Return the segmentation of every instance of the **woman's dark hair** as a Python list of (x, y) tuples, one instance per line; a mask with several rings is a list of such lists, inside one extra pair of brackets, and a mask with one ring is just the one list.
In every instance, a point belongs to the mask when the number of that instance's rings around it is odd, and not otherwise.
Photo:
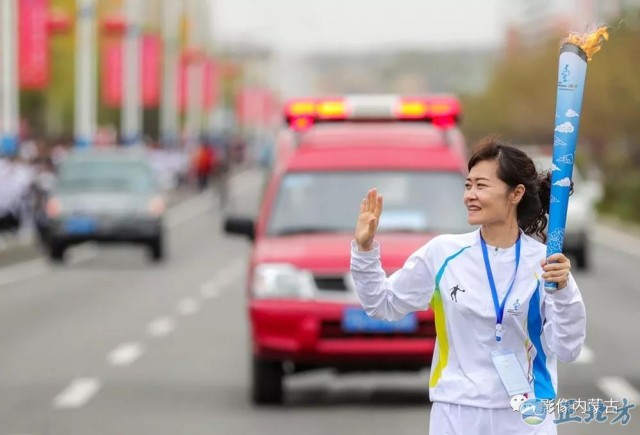
[(508, 185), (510, 190), (521, 184), (525, 187), (525, 192), (517, 207), (517, 215), (518, 225), (527, 235), (536, 236), (545, 243), (547, 238), (544, 232), (547, 225), (550, 200), (551, 172), (538, 172), (532, 159), (524, 152), (518, 149), (504, 144), (493, 138), (483, 140), (478, 144), (468, 162), (468, 171), (481, 161), (497, 161), (498, 165), (497, 174), (500, 179)]

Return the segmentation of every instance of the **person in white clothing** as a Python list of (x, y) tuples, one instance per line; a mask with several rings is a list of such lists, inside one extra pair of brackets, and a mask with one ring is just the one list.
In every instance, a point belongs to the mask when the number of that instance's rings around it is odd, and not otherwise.
[[(472, 434), (557, 434), (553, 414), (536, 423), (525, 422), (521, 413), (511, 407), (511, 400), (555, 400), (558, 396), (557, 361), (571, 362), (579, 356), (585, 337), (586, 313), (581, 294), (571, 273), (571, 262), (564, 254), (556, 254), (546, 259), (546, 246), (535, 238), (544, 240), (550, 196), (550, 173), (538, 173), (532, 160), (521, 150), (488, 139), (475, 151), (469, 161), (463, 201), (468, 213), (468, 224), (480, 227), (471, 233), (441, 235), (432, 239), (410, 256), (400, 270), (387, 277), (380, 262), (381, 245), (374, 238), (383, 207), (383, 199), (376, 189), (370, 190), (361, 205), (351, 249), (351, 270), (361, 304), (370, 317), (396, 321), (411, 312), (431, 308), (434, 313), (437, 336), (429, 383), (430, 398), (433, 402), (430, 421), (430, 433), (435, 435)], [(558, 291), (548, 294), (544, 289), (544, 281), (557, 283)]]

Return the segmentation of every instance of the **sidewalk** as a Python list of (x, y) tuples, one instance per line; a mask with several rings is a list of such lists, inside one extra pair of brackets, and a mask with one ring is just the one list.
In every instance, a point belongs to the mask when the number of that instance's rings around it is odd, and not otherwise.
[(626, 222), (622, 222), (616, 218), (609, 216), (603, 216), (598, 219), (598, 223), (590, 234), (590, 239), (595, 242), (626, 254), (640, 258), (640, 225), (636, 225)]
[(35, 234), (30, 231), (28, 232), (24, 232), (18, 236), (8, 235), (0, 236), (0, 267), (10, 264), (31, 259), (39, 255), (40, 252), (35, 239)]
[(628, 222), (623, 221), (613, 216), (607, 215), (598, 217), (598, 223), (607, 227), (611, 228), (616, 229), (623, 232), (629, 236), (640, 240), (640, 224), (636, 224)]

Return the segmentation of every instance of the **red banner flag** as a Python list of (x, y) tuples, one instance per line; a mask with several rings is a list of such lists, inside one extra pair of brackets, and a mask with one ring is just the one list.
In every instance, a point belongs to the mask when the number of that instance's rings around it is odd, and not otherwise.
[(161, 63), (162, 43), (160, 37), (151, 35), (145, 35), (142, 39), (141, 52), (142, 56), (141, 73), (142, 102), (143, 106), (149, 108), (158, 106), (160, 101), (161, 77)]
[(104, 104), (109, 107), (119, 107), (122, 101), (123, 51), (123, 44), (119, 41), (106, 43), (103, 53), (102, 72), (102, 99)]
[(210, 109), (218, 101), (218, 84), (220, 77), (220, 69), (214, 58), (206, 58), (205, 60), (193, 58), (187, 54), (183, 54), (180, 61), (178, 73), (177, 94), (178, 107), (180, 111), (186, 111), (188, 103), (188, 68), (190, 62), (202, 62), (203, 67), (202, 100), (202, 107), (206, 110)]
[(203, 95), (204, 93), (203, 105), (206, 110), (210, 109), (218, 102), (218, 97), (220, 74), (220, 70), (219, 66), (214, 59), (208, 58), (204, 64), (204, 70)]
[(187, 81), (188, 61), (184, 55), (182, 55), (179, 62), (178, 66), (177, 79), (177, 90), (176, 88), (177, 96), (177, 103), (179, 111), (185, 111), (187, 104), (187, 98), (188, 92)]
[(19, 84), (22, 89), (37, 90), (45, 88), (48, 84), (50, 72), (50, 62), (48, 44), (48, 28), (49, 0), (20, 0), (18, 4), (18, 52)]
[(277, 108), (277, 102), (275, 97), (269, 89), (254, 87), (242, 89), (237, 96), (236, 103), (236, 116), (239, 122), (245, 125), (255, 126), (260, 125), (270, 125), (273, 121), (275, 112)]
[[(161, 79), (160, 75), (161, 61), (161, 41), (159, 37), (148, 35), (141, 38), (141, 56), (140, 81), (141, 103), (144, 107), (157, 107), (160, 100)], [(123, 68), (123, 45), (122, 41), (108, 42), (104, 48), (102, 70), (102, 98), (105, 105), (109, 107), (118, 107), (122, 104)]]

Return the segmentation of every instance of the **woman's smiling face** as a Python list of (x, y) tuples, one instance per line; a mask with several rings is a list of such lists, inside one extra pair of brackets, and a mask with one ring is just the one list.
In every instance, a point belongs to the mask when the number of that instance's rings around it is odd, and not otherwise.
[(507, 184), (500, 180), (497, 174), (498, 166), (498, 162), (494, 160), (485, 160), (477, 163), (470, 171), (465, 183), (465, 190), (463, 199), (468, 212), (467, 222), (471, 225), (490, 225), (494, 223), (504, 222), (508, 218), (510, 207), (508, 196), (509, 189)]

